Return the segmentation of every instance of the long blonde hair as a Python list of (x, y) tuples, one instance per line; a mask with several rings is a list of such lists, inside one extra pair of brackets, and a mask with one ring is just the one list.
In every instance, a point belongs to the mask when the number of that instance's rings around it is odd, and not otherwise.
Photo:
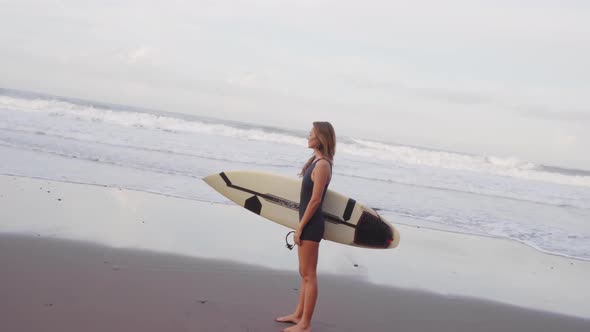
[[(328, 122), (313, 122), (313, 129), (317, 138), (319, 141), (319, 145), (317, 148), (323, 156), (332, 161), (334, 157), (336, 150), (336, 137), (334, 129), (332, 125)], [(315, 158), (315, 155), (312, 155), (302, 168), (300, 175), (303, 176), (310, 165), (311, 165)]]

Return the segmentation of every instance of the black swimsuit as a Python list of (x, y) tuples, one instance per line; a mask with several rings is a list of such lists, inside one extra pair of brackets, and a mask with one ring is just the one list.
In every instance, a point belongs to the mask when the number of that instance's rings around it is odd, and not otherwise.
[[(324, 220), (322, 210), (323, 202), (326, 194), (329, 180), (324, 189), (321, 201), (319, 206), (303, 229), (300, 238), (302, 240), (308, 240), (318, 242), (320, 242), (323, 237), (324, 231)], [(325, 158), (320, 158), (313, 162), (306, 171), (303, 177), (300, 196), (299, 215), (300, 221), (303, 216), (313, 193), (314, 182), (312, 181), (311, 176), (317, 162)]]

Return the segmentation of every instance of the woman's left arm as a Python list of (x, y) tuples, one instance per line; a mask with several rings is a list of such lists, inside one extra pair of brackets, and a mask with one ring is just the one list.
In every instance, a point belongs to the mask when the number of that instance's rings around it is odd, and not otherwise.
[(312, 195), (302, 218), (301, 219), (295, 234), (294, 240), (297, 245), (301, 245), (299, 238), (303, 229), (308, 222), (319, 207), (320, 206), (323, 193), (331, 175), (331, 170), (329, 162), (320, 159), (317, 163), (313, 171), (314, 183)]

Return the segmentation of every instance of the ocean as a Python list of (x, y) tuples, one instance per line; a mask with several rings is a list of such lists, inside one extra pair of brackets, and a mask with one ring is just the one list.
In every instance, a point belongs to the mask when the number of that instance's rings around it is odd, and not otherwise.
[[(0, 89), (0, 173), (5, 174), (131, 189), (194, 200), (223, 204), (233, 204), (199, 180), (209, 174), (230, 170), (260, 170), (296, 177), (311, 152), (307, 147), (307, 134), (310, 128), (286, 129), (202, 116), (195, 116), (5, 89)], [(352, 197), (378, 210), (381, 215), (394, 224), (401, 215), (414, 226), (470, 234), (506, 238), (521, 242), (546, 253), (581, 259), (590, 260), (590, 172), (542, 165), (518, 159), (444, 151), (374, 140), (370, 137), (339, 136), (331, 189)]]

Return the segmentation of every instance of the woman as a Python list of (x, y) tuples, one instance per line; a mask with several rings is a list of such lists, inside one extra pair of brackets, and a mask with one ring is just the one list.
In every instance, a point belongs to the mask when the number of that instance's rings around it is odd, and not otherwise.
[(294, 235), (294, 240), (298, 247), (299, 269), (301, 277), (301, 283), (298, 303), (294, 313), (289, 315), (277, 318), (276, 321), (286, 323), (292, 323), (297, 325), (282, 330), (286, 332), (304, 332), (311, 331), (310, 324), (318, 293), (316, 269), (317, 269), (319, 243), (324, 235), (324, 219), (322, 213), (322, 205), (332, 173), (332, 163), (335, 152), (336, 138), (332, 125), (328, 122), (314, 122), (308, 138), (308, 147), (313, 149), (314, 153), (304, 166), (300, 175), (303, 176), (300, 198), (299, 215), (300, 220), (299, 225)]

